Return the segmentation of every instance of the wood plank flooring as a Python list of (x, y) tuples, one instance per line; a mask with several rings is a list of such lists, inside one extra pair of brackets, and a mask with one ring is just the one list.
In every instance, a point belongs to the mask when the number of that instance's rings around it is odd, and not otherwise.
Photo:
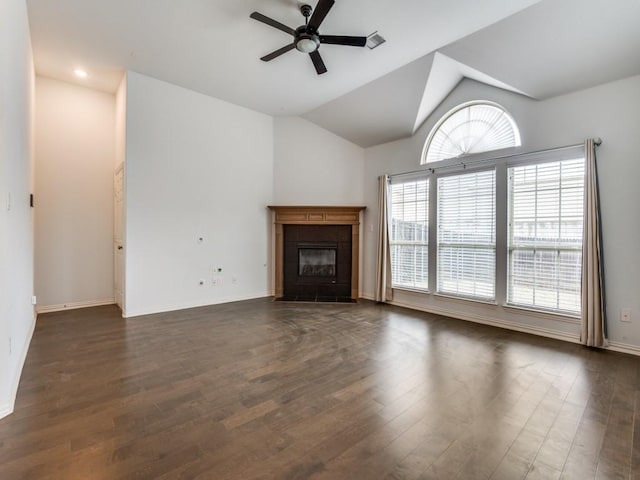
[(112, 306), (40, 315), (20, 385), (15, 413), (0, 421), (0, 479), (241, 479), (245, 480), (436, 479), (640, 479), (640, 358), (608, 352), (364, 301), (357, 304), (296, 304), (261, 299), (123, 320)]

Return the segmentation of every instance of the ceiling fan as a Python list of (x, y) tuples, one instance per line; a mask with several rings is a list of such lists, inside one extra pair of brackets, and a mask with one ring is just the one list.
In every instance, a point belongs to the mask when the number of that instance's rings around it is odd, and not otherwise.
[(293, 36), (293, 42), (264, 56), (261, 60), (267, 62), (295, 48), (301, 52), (309, 54), (318, 75), (326, 73), (327, 69), (318, 51), (321, 44), (327, 44), (365, 47), (368, 37), (333, 35), (321, 35), (318, 29), (334, 4), (336, 0), (319, 0), (314, 11), (308, 3), (301, 5), (300, 10), (305, 19), (305, 24), (295, 29), (289, 27), (258, 12), (253, 12), (250, 17), (280, 30)]

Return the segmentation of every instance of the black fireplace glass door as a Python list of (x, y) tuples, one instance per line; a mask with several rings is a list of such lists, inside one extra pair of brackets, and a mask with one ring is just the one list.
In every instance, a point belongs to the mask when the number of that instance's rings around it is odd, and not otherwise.
[(336, 248), (298, 248), (298, 258), (299, 276), (314, 277), (336, 277)]

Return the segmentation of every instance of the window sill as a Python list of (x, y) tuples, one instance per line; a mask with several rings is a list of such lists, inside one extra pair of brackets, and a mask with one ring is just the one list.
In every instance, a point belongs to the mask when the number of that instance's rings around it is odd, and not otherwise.
[(539, 318), (541, 318), (575, 324), (579, 325), (581, 322), (581, 317), (565, 313), (558, 313), (544, 310), (521, 306), (505, 304), (503, 307), (508, 310), (512, 310), (520, 313), (525, 314)]
[(491, 306), (497, 306), (496, 300), (488, 300), (477, 298), (471, 297), (459, 296), (451, 295), (443, 293), (433, 293), (434, 297), (437, 297), (449, 300), (458, 301), (465, 303), (469, 303)]
[(399, 291), (414, 294), (426, 294), (432, 297), (450, 301), (487, 307), (493, 307), (502, 308), (508, 311), (543, 319), (559, 321), (576, 325), (579, 325), (581, 321), (580, 317), (566, 313), (558, 313), (545, 310), (537, 309), (514, 305), (509, 305), (505, 304), (501, 305), (494, 301), (478, 299), (470, 297), (465, 297), (449, 295), (420, 289), (414, 289), (406, 287), (392, 287), (394, 291)]
[(395, 290), (404, 291), (412, 293), (424, 294), (428, 294), (432, 293), (429, 290), (425, 289), (415, 288), (400, 286), (392, 286), (392, 289)]
[(426, 294), (431, 296), (448, 300), (459, 301), (465, 303), (469, 303), (492, 306), (497, 306), (497, 302), (490, 300), (484, 300), (471, 297), (457, 296), (439, 293), (415, 288), (403, 287), (393, 287), (392, 286), (393, 290), (411, 293), (414, 294)]

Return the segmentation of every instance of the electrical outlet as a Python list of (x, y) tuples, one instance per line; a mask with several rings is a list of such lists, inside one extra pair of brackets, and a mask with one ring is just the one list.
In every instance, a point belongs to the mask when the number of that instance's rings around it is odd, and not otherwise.
[(199, 281), (199, 285), (202, 286), (204, 286), (205, 282), (205, 280), (204, 279), (200, 279)]
[(620, 321), (623, 322), (627, 323), (631, 322), (631, 312), (632, 314), (631, 308), (621, 308), (620, 317)]
[(213, 278), (212, 281), (212, 285), (215, 286), (218, 284), (218, 280), (217, 278)]
[(37, 298), (34, 294), (32, 297), (32, 305), (36, 305), (37, 303)]

